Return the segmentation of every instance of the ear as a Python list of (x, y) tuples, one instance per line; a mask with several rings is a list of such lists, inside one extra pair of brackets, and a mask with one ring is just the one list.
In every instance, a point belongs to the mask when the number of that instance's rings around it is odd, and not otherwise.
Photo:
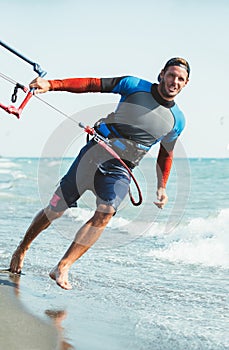
[(160, 82), (164, 75), (164, 71), (163, 68), (158, 76), (158, 82)]
[(188, 83), (189, 81), (189, 79), (188, 77), (185, 83), (185, 87)]

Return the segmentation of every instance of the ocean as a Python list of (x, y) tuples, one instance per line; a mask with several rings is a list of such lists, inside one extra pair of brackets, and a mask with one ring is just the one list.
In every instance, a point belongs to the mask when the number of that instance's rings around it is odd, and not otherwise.
[[(175, 159), (167, 190), (169, 202), (163, 210), (158, 210), (154, 204), (156, 187), (155, 162), (152, 158), (145, 158), (135, 173), (143, 193), (143, 205), (135, 208), (127, 197), (97, 243), (82, 257), (75, 263), (70, 271), (69, 279), (74, 288), (70, 291), (61, 290), (48, 276), (49, 271), (58, 262), (73, 239), (78, 229), (93, 213), (96, 201), (91, 193), (86, 193), (78, 203), (78, 207), (67, 210), (63, 217), (57, 220), (34, 241), (26, 256), (22, 276), (13, 278), (16, 284), (15, 293), (27, 310), (37, 317), (48, 323), (53, 323), (59, 333), (62, 349), (92, 350), (229, 350), (228, 276), (229, 260), (229, 193), (229, 159)], [(1, 268), (7, 268), (12, 254), (35, 214), (46, 205), (60, 178), (68, 168), (73, 159), (0, 158), (0, 254)], [(132, 185), (133, 194), (137, 199), (137, 192)]]

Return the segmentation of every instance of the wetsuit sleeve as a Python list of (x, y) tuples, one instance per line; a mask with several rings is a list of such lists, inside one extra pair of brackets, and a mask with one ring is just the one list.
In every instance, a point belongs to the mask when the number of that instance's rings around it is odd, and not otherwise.
[(142, 91), (147, 92), (151, 92), (152, 83), (149, 82), (139, 78), (132, 76), (121, 76), (123, 77), (103, 78), (101, 80), (101, 86), (102, 84), (101, 92), (108, 92), (119, 94), (123, 96), (127, 96), (136, 92)]
[(120, 91), (122, 88), (123, 82), (126, 77), (124, 76), (120, 77), (104, 78), (101, 79), (102, 91), (103, 92), (109, 92), (120, 93)]
[(123, 77), (103, 78), (71, 78), (60, 80), (49, 80), (50, 86), (50, 91), (66, 91), (74, 93), (96, 92), (109, 93), (114, 93), (119, 94), (123, 96), (127, 96), (135, 92), (142, 91), (151, 91), (152, 84), (144, 80), (135, 77), (129, 76), (121, 76)]
[(174, 126), (170, 133), (167, 134), (163, 139), (163, 141), (167, 143), (171, 143), (172, 141), (176, 140), (183, 130), (185, 126), (185, 118), (183, 113), (176, 104), (171, 108), (171, 111), (174, 117)]
[(158, 188), (163, 187), (161, 188), (166, 188), (166, 186), (170, 173), (172, 165), (173, 159), (173, 151), (176, 141), (176, 139), (174, 142), (164, 144), (166, 143), (161, 143), (157, 160), (156, 171), (157, 169)]
[(67, 78), (69, 79), (57, 80), (49, 80), (50, 86), (51, 86), (50, 90), (53, 91), (65, 91), (75, 93), (96, 92), (101, 92), (101, 79), (99, 78)]

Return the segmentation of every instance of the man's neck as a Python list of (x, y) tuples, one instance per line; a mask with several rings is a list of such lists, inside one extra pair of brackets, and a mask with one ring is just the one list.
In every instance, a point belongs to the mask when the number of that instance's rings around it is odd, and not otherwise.
[(161, 90), (160, 85), (159, 83), (157, 86), (157, 88), (158, 92), (163, 99), (167, 101), (173, 101), (174, 99), (174, 97), (170, 97), (164, 96)]
[(164, 98), (165, 97), (161, 95), (158, 88), (158, 83), (157, 85), (156, 83), (152, 85), (152, 87), (151, 92), (155, 100), (161, 105), (165, 107), (170, 108), (173, 106), (174, 106), (175, 103), (173, 99), (172, 100), (168, 100)]

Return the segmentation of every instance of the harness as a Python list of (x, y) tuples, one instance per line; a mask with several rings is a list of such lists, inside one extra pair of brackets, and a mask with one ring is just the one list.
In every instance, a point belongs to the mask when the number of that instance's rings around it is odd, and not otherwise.
[(121, 134), (115, 127), (114, 121), (112, 124), (112, 120), (114, 116), (114, 113), (111, 113), (107, 118), (103, 118), (98, 121), (94, 126), (94, 130), (98, 133), (103, 137), (109, 140), (110, 145), (112, 146), (124, 162), (132, 169), (139, 164), (140, 161), (144, 156), (150, 149), (150, 147), (137, 143), (132, 139), (128, 139)]

